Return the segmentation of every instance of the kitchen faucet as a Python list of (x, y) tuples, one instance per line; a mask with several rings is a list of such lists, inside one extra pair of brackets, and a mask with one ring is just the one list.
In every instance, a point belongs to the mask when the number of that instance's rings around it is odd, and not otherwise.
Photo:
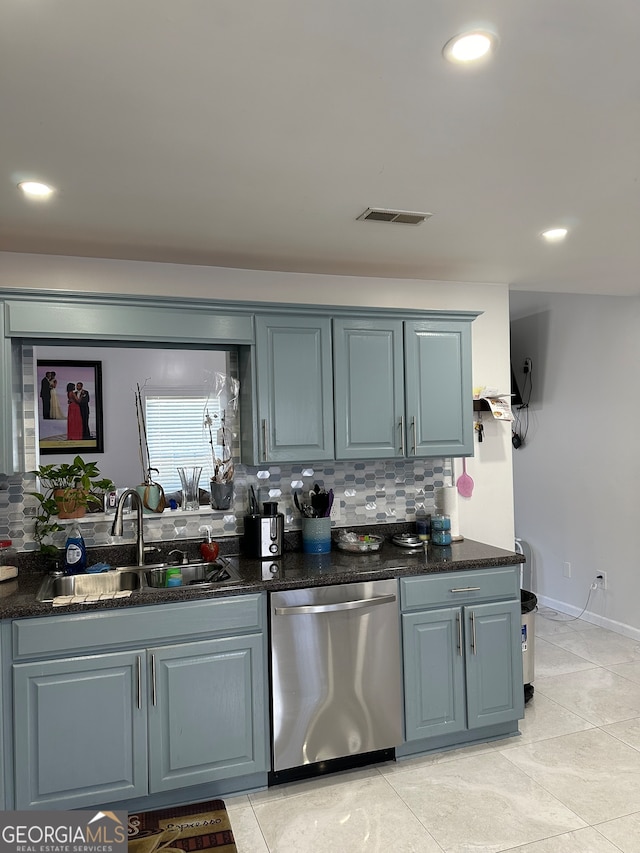
[[(118, 501), (111, 532), (113, 536), (123, 536), (123, 519), (124, 505), (128, 497), (132, 497), (132, 501), (136, 506), (137, 533), (136, 540), (136, 558), (138, 566), (144, 566), (144, 556), (146, 549), (144, 544), (143, 531), (143, 504), (141, 496), (135, 489), (129, 488), (122, 493)], [(157, 550), (151, 548), (148, 550)]]

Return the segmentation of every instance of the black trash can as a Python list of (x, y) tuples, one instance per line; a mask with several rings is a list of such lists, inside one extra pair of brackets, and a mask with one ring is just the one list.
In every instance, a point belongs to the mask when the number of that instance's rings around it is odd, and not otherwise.
[(529, 591), (521, 590), (521, 604), (522, 624), (521, 629), (523, 664), (523, 675), (525, 704), (532, 698), (534, 691), (533, 683), (535, 674), (535, 612), (537, 605), (537, 596)]

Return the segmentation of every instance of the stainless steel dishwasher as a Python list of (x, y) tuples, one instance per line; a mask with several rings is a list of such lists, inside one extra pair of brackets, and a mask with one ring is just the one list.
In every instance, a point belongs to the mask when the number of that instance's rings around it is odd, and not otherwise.
[(402, 742), (400, 627), (396, 579), (274, 592), (270, 595), (273, 753), (273, 778), (279, 771), (396, 747)]

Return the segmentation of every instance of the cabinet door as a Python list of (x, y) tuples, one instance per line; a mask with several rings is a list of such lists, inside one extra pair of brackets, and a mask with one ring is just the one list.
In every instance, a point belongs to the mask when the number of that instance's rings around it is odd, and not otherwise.
[(461, 608), (449, 608), (425, 612), (402, 615), (404, 657), (405, 721), (407, 741), (465, 730), (466, 725), (465, 702), (465, 677), (462, 614)]
[(453, 321), (414, 321), (405, 323), (406, 400), (407, 456), (457, 456), (473, 454), (473, 428), (471, 358), (471, 329), (469, 323)]
[(467, 674), (467, 704), (469, 729), (519, 719), (524, 715), (524, 695), (522, 674), (521, 627), (521, 606), (519, 601), (479, 605), (465, 607)]
[(393, 458), (404, 456), (404, 394), (403, 321), (361, 320), (348, 318), (334, 320), (334, 391), (336, 459)]
[(262, 634), (244, 636), (177, 645), (149, 650), (151, 685), (151, 699), (149, 713), (150, 792), (165, 791), (267, 770), (267, 738), (265, 720), (265, 690)]
[(17, 809), (44, 808), (76, 808), (147, 795), (147, 746), (146, 703), (142, 688), (145, 676), (144, 653), (126, 652), (14, 665), (15, 805)]
[(329, 318), (315, 317), (257, 317), (255, 321), (259, 459), (255, 462), (313, 461), (334, 459), (333, 427), (333, 397), (331, 345), (331, 322)]

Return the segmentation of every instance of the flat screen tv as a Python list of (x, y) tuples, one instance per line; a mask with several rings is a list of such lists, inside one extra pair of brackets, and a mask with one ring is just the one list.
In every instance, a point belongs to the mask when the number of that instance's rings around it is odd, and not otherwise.
[(517, 407), (523, 405), (523, 401), (513, 368), (511, 365), (511, 403), (512, 407)]

